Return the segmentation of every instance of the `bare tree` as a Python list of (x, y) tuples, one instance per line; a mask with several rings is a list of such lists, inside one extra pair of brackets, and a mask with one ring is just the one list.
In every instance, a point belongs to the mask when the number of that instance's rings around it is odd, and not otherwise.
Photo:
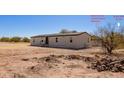
[(76, 30), (70, 31), (66, 29), (63, 29), (59, 32), (62, 33), (76, 33), (77, 31)]
[(124, 30), (123, 26), (122, 28), (121, 26), (120, 28), (115, 25), (113, 25), (109, 23), (110, 24), (106, 24), (108, 25), (103, 27), (98, 27), (98, 31), (97, 35), (99, 38), (102, 48), (103, 49), (105, 53), (112, 54), (113, 50), (117, 48), (117, 47), (120, 42), (121, 38), (122, 39), (121, 35), (122, 36), (124, 35), (122, 34)]
[(67, 29), (63, 29), (59, 32), (62, 33), (68, 33), (69, 31)]

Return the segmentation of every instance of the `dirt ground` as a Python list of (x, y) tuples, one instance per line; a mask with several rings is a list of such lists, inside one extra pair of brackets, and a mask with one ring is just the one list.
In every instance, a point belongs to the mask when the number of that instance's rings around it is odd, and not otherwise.
[[(67, 77), (78, 78), (82, 78), (86, 77), (91, 78), (104, 78), (116, 77), (114, 78), (124, 77), (124, 73), (120, 72), (111, 72), (107, 71), (101, 72), (97, 72), (96, 70), (88, 69), (87, 67), (89, 63), (88, 62), (84, 62), (81, 60), (67, 60), (61, 57), (54, 60), (55, 62), (50, 61), (48, 62), (44, 62), (44, 60), (39, 60), (43, 58), (41, 57), (46, 57), (52, 55), (79, 55), (84, 56), (91, 57), (98, 53), (99, 52), (101, 52), (100, 48), (95, 48), (97, 47), (87, 49), (75, 50), (64, 49), (54, 48), (38, 47), (32, 46), (31, 47), (29, 43), (5, 43), (1, 42), (0, 45), (0, 77), (3, 78), (13, 78), (13, 77), (17, 78), (21, 77), (32, 78), (40, 78), (38, 77), (46, 78), (44, 77), (51, 78), (63, 78)], [(124, 54), (124, 49), (123, 49), (115, 51)], [(51, 60), (50, 58), (49, 60)]]

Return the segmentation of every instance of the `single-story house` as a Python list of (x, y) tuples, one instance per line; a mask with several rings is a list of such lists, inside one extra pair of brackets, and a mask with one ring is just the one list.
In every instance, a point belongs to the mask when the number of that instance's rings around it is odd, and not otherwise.
[(53, 47), (66, 48), (79, 49), (89, 47), (91, 46), (91, 35), (90, 35), (86, 32), (62, 32), (64, 33), (50, 34), (42, 35), (32, 36), (31, 39), (31, 45), (36, 46), (40, 46)]

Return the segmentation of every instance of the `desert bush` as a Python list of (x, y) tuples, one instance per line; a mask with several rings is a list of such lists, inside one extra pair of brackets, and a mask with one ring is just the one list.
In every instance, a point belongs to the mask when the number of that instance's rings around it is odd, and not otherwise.
[(27, 37), (21, 38), (23, 37), (14, 36), (16, 37), (10, 37), (12, 38), (6, 37), (2, 37), (0, 38), (0, 42), (30, 42), (30, 39)]
[(66, 29), (63, 29), (59, 32), (62, 33), (76, 33), (77, 31), (76, 30), (70, 31)]
[(101, 27), (98, 28), (98, 33), (97, 37), (99, 37), (98, 41), (99, 40), (100, 41), (102, 49), (103, 49), (105, 53), (112, 54), (113, 50), (116, 49), (119, 45), (120, 44), (124, 42), (122, 42), (124, 37), (123, 33), (124, 31), (124, 27), (119, 27), (121, 28), (117, 30), (117, 27), (115, 25), (109, 24), (107, 26)]
[(26, 37), (25, 36), (22, 40), (22, 42), (30, 42), (30, 39)]
[(2, 42), (9, 42), (10, 40), (10, 38), (8, 37), (2, 37), (0, 40)]
[(12, 42), (20, 42), (21, 41), (21, 37), (19, 37), (15, 36), (17, 37), (13, 37), (9, 40)]

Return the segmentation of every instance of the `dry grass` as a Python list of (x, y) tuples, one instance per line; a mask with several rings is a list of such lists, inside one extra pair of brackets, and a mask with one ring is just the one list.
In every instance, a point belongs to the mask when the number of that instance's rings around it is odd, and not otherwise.
[(30, 45), (30, 43), (13, 43), (15, 42), (11, 43), (7, 42), (9, 43), (4, 42), (0, 42), (0, 49), (15, 49), (24, 48)]
[[(119, 72), (119, 73), (106, 72), (102, 72), (100, 73), (94, 70), (89, 69), (87, 68), (88, 64), (88, 62), (84, 62), (81, 60), (68, 60), (63, 58), (63, 55), (79, 55), (88, 57), (92, 57), (96, 55), (100, 55), (101, 51), (100, 48), (96, 48), (96, 47), (88, 49), (74, 50), (65, 49), (53, 48), (38, 47), (30, 46), (30, 44), (28, 43), (0, 43), (0, 77), (40, 77), (124, 77), (124, 74)], [(53, 62), (46, 60), (44, 61), (43, 59), (39, 61), (37, 61), (41, 58), (45, 58), (51, 55), (55, 55), (56, 59), (60, 61), (58, 62)], [(119, 50), (116, 51), (116, 52), (121, 54), (119, 56), (124, 54), (124, 49)], [(117, 56), (116, 54), (115, 56)], [(60, 55), (62, 56), (59, 56)], [(45, 62), (46, 61), (48, 62)]]

